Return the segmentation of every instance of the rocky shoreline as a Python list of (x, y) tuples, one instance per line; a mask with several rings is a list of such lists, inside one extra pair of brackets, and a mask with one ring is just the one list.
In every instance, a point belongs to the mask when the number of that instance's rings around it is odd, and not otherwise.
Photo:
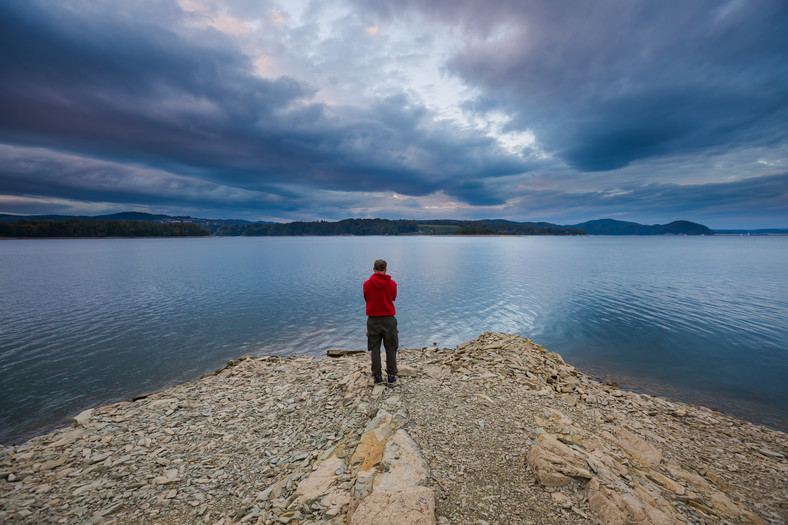
[(507, 334), (487, 333), (454, 349), (429, 348), (400, 351), (401, 378), (397, 387), (373, 386), (368, 373), (369, 357), (364, 353), (317, 360), (310, 357), (244, 357), (200, 379), (133, 401), (89, 409), (76, 417), (73, 425), (0, 451), (0, 523), (323, 524), (522, 524), (739, 523), (785, 524), (788, 519), (788, 435), (698, 407), (626, 391), (595, 381), (530, 340)]

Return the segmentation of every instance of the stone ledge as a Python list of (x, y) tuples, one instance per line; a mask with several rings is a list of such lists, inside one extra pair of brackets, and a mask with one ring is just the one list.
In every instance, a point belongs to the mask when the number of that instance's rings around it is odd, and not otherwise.
[(595, 381), (530, 340), (507, 334), (487, 333), (454, 349), (403, 350), (400, 355), (403, 380), (394, 388), (371, 384), (368, 359), (360, 354), (318, 361), (310, 357), (244, 357), (201, 379), (132, 401), (89, 409), (76, 416), (73, 426), (0, 450), (0, 522), (33, 524), (49, 522), (111, 524), (157, 523), (329, 525), (379, 523), (497, 523), (505, 523), (687, 523), (786, 523), (785, 488), (788, 484), (788, 435), (731, 418), (708, 409), (626, 391)]

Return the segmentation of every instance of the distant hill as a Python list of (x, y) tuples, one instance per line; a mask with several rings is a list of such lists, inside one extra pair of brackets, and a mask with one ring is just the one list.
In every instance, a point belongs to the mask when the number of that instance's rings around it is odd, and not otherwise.
[[(169, 216), (160, 214), (152, 214), (141, 212), (122, 212), (113, 214), (96, 216), (92, 219), (101, 220), (121, 220), (144, 221), (161, 221), (174, 218)], [(182, 217), (186, 219), (191, 217)]]
[(288, 223), (258, 223), (247, 225), (231, 226), (220, 229), (216, 234), (228, 236), (330, 236), (353, 235), (363, 236), (370, 235), (404, 235), (417, 233), (418, 229), (416, 222), (407, 220), (365, 219), (346, 219), (341, 221), (296, 221)]
[(181, 237), (204, 236), (210, 235), (208, 230), (195, 224), (187, 223), (168, 223), (149, 221), (115, 220), (87, 220), (76, 218), (65, 220), (22, 220), (6, 222), (0, 222), (0, 238), (75, 238), (79, 237), (90, 238), (123, 237)]
[(254, 236), (287, 236), (376, 235), (586, 235), (582, 229), (553, 225), (543, 226), (505, 221), (429, 220), (424, 221), (376, 219), (347, 219), (339, 221), (330, 221), (296, 222), (276, 224), (254, 224), (222, 228), (217, 235)]
[(66, 221), (76, 219), (84, 221), (123, 221), (154, 222), (168, 224), (193, 224), (206, 229), (214, 236), (221, 230), (228, 227), (258, 224), (276, 224), (268, 222), (254, 222), (237, 219), (209, 219), (195, 218), (188, 216), (172, 216), (160, 214), (152, 214), (140, 212), (122, 212), (113, 214), (94, 216), (41, 215), (27, 216), (0, 214), (0, 223), (8, 223), (22, 220), (29, 221)]
[(477, 221), (444, 220), (420, 221), (419, 225), (424, 229), (435, 229), (442, 228), (442, 230), (428, 233), (455, 234), (475, 233), (480, 234), (494, 234), (537, 235), (542, 234), (557, 235), (714, 235), (713, 231), (705, 226), (692, 222), (679, 220), (663, 225), (643, 225), (638, 223), (608, 219), (593, 220), (573, 225), (561, 225), (545, 222), (517, 222), (501, 219), (485, 219)]
[[(340, 221), (294, 221), (289, 223), (257, 222), (233, 219), (205, 219), (186, 216), (173, 216), (135, 212), (125, 212), (98, 216), (75, 216), (53, 215), (24, 216), (5, 214), (0, 214), (0, 224), (23, 220), (32, 221), (63, 221), (77, 219), (87, 221), (124, 221), (155, 222), (169, 224), (193, 224), (208, 230), (211, 235), (226, 236), (287, 236), (310, 235), (324, 236), (341, 235), (586, 235), (712, 235), (716, 232), (700, 224), (681, 220), (662, 225), (647, 225), (611, 219), (599, 219), (573, 225), (558, 225), (546, 222), (517, 222), (503, 219), (463, 220), (448, 219), (428, 220), (347, 219)], [(758, 233), (788, 233), (788, 230), (757, 230)], [(755, 233), (747, 230), (729, 230), (720, 233)]]
[(644, 225), (632, 222), (622, 221), (611, 219), (601, 219), (599, 220), (594, 220), (574, 225), (575, 227), (584, 229), (589, 235), (665, 235), (669, 234), (674, 235), (712, 235), (715, 233), (706, 226), (688, 221), (679, 220), (663, 225)]

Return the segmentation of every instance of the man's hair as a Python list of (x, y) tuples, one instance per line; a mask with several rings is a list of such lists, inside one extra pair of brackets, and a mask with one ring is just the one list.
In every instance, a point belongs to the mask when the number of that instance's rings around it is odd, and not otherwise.
[(387, 268), (387, 263), (384, 259), (379, 259), (374, 262), (374, 271), (385, 271)]

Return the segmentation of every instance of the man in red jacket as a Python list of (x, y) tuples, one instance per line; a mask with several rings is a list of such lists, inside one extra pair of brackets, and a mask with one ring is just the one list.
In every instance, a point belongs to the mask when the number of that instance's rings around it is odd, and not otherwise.
[(372, 366), (372, 373), (375, 384), (383, 381), (382, 376), (380, 350), (382, 340), (385, 347), (386, 355), (386, 368), (387, 378), (390, 385), (396, 382), (396, 376), (398, 372), (396, 355), (398, 347), (398, 333), (395, 307), (393, 303), (396, 299), (397, 293), (397, 285), (386, 272), (387, 264), (385, 260), (380, 259), (375, 261), (373, 268), (374, 273), (363, 285), (363, 293), (366, 304), (368, 349), (371, 354)]

